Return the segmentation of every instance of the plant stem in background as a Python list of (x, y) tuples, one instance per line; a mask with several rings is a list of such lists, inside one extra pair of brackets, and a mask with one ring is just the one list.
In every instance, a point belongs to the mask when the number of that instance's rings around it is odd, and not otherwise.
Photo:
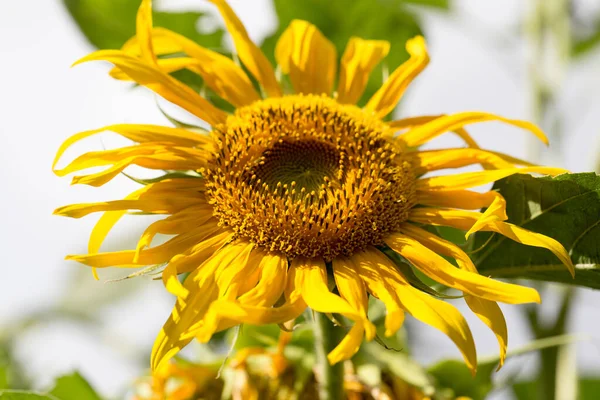
[(338, 330), (325, 314), (313, 312), (314, 320), (315, 355), (316, 355), (318, 372), (317, 377), (319, 388), (319, 400), (341, 400), (343, 397), (343, 363), (338, 363), (332, 366), (327, 359), (327, 355), (338, 343)]
[[(531, 46), (530, 73), (533, 119), (546, 131), (552, 144), (549, 155), (543, 159), (539, 145), (530, 143), (528, 151), (531, 161), (563, 166), (565, 162), (563, 154), (564, 132), (562, 128), (562, 114), (558, 107), (561, 87), (564, 80), (565, 73), (570, 61), (572, 32), (570, 18), (571, 0), (534, 0), (525, 31)], [(564, 334), (567, 329), (566, 325), (575, 294), (575, 290), (569, 287), (564, 290), (559, 309), (554, 321), (550, 323), (542, 321), (539, 308), (533, 307), (528, 309), (527, 314), (530, 328), (537, 339)], [(540, 351), (541, 364), (538, 379), (538, 399), (543, 400), (558, 400), (557, 382), (558, 376), (559, 348), (548, 348)]]
[[(571, 311), (575, 293), (575, 289), (571, 287), (565, 287), (562, 296), (558, 313), (554, 321), (548, 322), (543, 321), (538, 307), (529, 307), (527, 310), (527, 315), (530, 327), (536, 338), (545, 338), (563, 334), (567, 329), (567, 323)], [(538, 398), (541, 400), (560, 400), (557, 396), (557, 384), (561, 377), (557, 375), (558, 364), (560, 347), (551, 347), (540, 351), (541, 364), (538, 379)]]

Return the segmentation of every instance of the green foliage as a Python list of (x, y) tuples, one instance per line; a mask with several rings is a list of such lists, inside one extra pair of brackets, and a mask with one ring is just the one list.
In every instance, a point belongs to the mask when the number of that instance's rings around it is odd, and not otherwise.
[[(101, 398), (94, 390), (88, 382), (78, 373), (74, 373), (60, 377), (56, 380), (54, 388), (48, 393), (42, 393), (20, 390), (0, 390), (0, 400), (101, 400)], [(0, 375), (2, 370), (0, 367)]]
[(574, 35), (571, 51), (572, 57), (580, 57), (584, 56), (588, 54), (597, 47), (600, 43), (600, 19), (595, 21), (593, 29), (585, 35)]
[(0, 400), (61, 400), (51, 395), (32, 392), (12, 390), (8, 390), (0, 392)]
[[(142, 0), (62, 0), (71, 15), (91, 44), (100, 49), (118, 49), (130, 38), (135, 35), (136, 12)], [(154, 26), (164, 27), (179, 33), (209, 48), (220, 48), (224, 31), (220, 29), (207, 34), (200, 33), (196, 28), (196, 23), (204, 14), (200, 12), (163, 12), (153, 11)]]
[(0, 365), (0, 390), (9, 388), (8, 387), (9, 379), (9, 369), (7, 365)]
[(352, 360), (358, 365), (374, 365), (383, 370), (388, 371), (393, 375), (418, 388), (426, 394), (430, 395), (435, 391), (434, 387), (434, 383), (431, 377), (424, 368), (411, 358), (405, 353), (387, 349), (377, 343), (369, 342), (371, 343), (364, 343), (359, 352)]
[[(577, 400), (596, 400), (600, 392), (600, 379), (594, 378), (584, 378), (579, 380), (578, 385), (578, 393)], [(514, 395), (517, 400), (528, 400), (536, 398), (538, 391), (538, 381), (526, 381), (524, 382), (518, 382), (511, 387)]]
[(569, 252), (576, 267), (576, 275), (574, 279), (556, 257), (547, 250), (524, 246), (496, 234), (490, 240), (490, 233), (481, 233), (476, 235), (474, 249), (484, 246), (481, 250), (472, 255), (482, 275), (510, 278), (525, 278), (564, 283), (600, 289), (600, 191), (600, 176), (593, 173), (582, 173), (578, 174), (565, 174), (555, 177), (534, 178), (528, 175), (515, 175), (497, 182), (494, 187), (507, 199), (507, 211), (510, 222), (527, 229), (552, 237), (560, 242)]
[[(457, 360), (445, 360), (440, 362), (429, 368), (428, 372), (435, 378), (437, 387), (445, 388), (444, 393), (448, 394), (450, 398), (461, 396), (469, 397), (473, 400), (484, 400), (494, 387), (492, 380), (493, 374), (496, 370), (499, 362), (499, 357), (495, 356), (483, 360), (479, 360), (477, 373), (474, 378), (464, 362)], [(508, 352), (507, 358), (528, 353), (571, 343), (577, 340), (577, 337), (570, 335), (561, 335), (553, 337), (541, 339), (533, 341), (522, 347)], [(529, 399), (536, 398), (534, 396), (527, 398)]]
[(56, 381), (55, 386), (49, 393), (60, 400), (101, 400), (101, 399), (91, 386), (78, 372), (74, 372), (74, 373), (60, 377)]

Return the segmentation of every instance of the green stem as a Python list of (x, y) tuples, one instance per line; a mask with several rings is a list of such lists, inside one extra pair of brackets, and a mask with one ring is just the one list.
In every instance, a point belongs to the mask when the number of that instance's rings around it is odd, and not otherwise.
[[(538, 339), (550, 337), (565, 334), (568, 320), (576, 292), (574, 288), (570, 287), (565, 287), (556, 319), (550, 323), (544, 323), (537, 307), (528, 309), (529, 324), (537, 340)], [(538, 398), (541, 400), (555, 399), (557, 391), (557, 368), (559, 353), (559, 347), (550, 347), (541, 350), (540, 353), (541, 364), (538, 379)]]
[(337, 329), (327, 316), (320, 313), (314, 312), (314, 329), (315, 347), (318, 367), (319, 400), (341, 400), (343, 397), (343, 364), (330, 365), (326, 355), (338, 344), (338, 334)]

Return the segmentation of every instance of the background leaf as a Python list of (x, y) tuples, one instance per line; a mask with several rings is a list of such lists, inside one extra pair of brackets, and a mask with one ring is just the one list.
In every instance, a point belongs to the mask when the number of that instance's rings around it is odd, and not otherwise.
[[(136, 13), (142, 0), (63, 0), (68, 11), (86, 37), (92, 45), (100, 49), (118, 49), (130, 38), (135, 35)], [(221, 48), (223, 30), (219, 29), (211, 33), (199, 33), (196, 26), (199, 18), (206, 14), (199, 12), (162, 12), (154, 10), (153, 15), (154, 25), (167, 28), (183, 35), (209, 48)]]
[(81, 376), (78, 372), (74, 372), (74, 373), (60, 377), (56, 380), (54, 388), (50, 392), (50, 394), (61, 400), (101, 400), (101, 398), (87, 381), (86, 379)]
[[(496, 234), (482, 250), (472, 255), (481, 274), (509, 278), (525, 278), (564, 283), (600, 289), (600, 197), (600, 177), (592, 172), (591, 173), (565, 174), (552, 178), (548, 177), (538, 178), (520, 174), (498, 181), (494, 186), (508, 201), (507, 211), (510, 222), (536, 232), (552, 237), (560, 242), (569, 252), (577, 270), (574, 280), (556, 257), (547, 250), (530, 247), (524, 250), (524, 246)], [(487, 241), (491, 233), (477, 233), (473, 247), (477, 249)]]

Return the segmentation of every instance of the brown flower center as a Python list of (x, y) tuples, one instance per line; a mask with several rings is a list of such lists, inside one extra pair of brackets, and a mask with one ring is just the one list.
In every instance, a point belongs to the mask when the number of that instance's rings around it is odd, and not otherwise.
[(370, 245), (380, 245), (385, 235), (397, 229), (407, 218), (408, 212), (414, 203), (415, 177), (410, 164), (403, 155), (404, 149), (391, 139), (386, 138), (387, 130), (386, 125), (354, 106), (340, 104), (331, 98), (309, 95), (295, 95), (261, 101), (239, 109), (222, 125), (216, 127), (213, 133), (219, 144), (219, 150), (204, 174), (207, 180), (207, 194), (222, 225), (230, 228), (240, 236), (271, 251), (281, 251), (290, 256), (321, 257), (329, 261), (339, 255), (349, 255)]

